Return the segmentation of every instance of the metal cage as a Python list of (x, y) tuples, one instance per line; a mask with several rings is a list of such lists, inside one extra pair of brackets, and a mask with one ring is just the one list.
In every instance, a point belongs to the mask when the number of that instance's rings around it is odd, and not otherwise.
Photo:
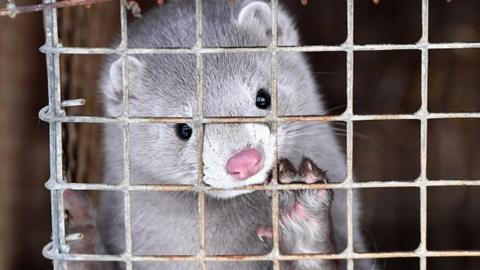
[[(39, 112), (40, 118), (50, 124), (50, 178), (45, 185), (51, 192), (52, 240), (44, 249), (44, 256), (54, 261), (54, 269), (66, 269), (66, 261), (123, 261), (127, 270), (132, 270), (132, 262), (141, 261), (197, 261), (202, 269), (206, 269), (206, 262), (215, 261), (247, 261), (266, 260), (273, 261), (274, 269), (280, 269), (280, 261), (310, 259), (344, 259), (347, 263), (347, 269), (354, 270), (354, 259), (381, 258), (418, 258), (421, 270), (427, 270), (427, 257), (480, 257), (480, 251), (431, 251), (427, 249), (426, 241), (427, 229), (427, 186), (480, 186), (480, 180), (449, 180), (429, 181), (426, 174), (427, 154), (427, 127), (429, 119), (460, 118), (480, 118), (480, 112), (464, 113), (430, 113), (427, 108), (429, 49), (457, 49), (480, 48), (480, 43), (429, 43), (429, 0), (422, 0), (422, 35), (418, 43), (398, 45), (390, 44), (378, 44), (358, 45), (354, 44), (354, 0), (347, 0), (347, 39), (342, 45), (283, 47), (277, 44), (277, 16), (278, 0), (272, 0), (272, 42), (268, 47), (238, 48), (203, 48), (202, 43), (202, 23), (196, 23), (196, 45), (190, 48), (173, 49), (163, 48), (154, 49), (128, 48), (127, 31), (127, 11), (125, 5), (120, 5), (121, 29), (121, 44), (116, 48), (93, 48), (63, 47), (58, 40), (57, 9), (49, 9), (44, 12), (44, 24), (46, 36), (46, 44), (39, 49), (46, 54), (48, 77), (49, 104)], [(200, 173), (197, 185), (193, 186), (173, 185), (131, 185), (129, 177), (129, 124), (143, 122), (170, 123), (194, 123), (199, 125), (199, 171), (202, 172), (202, 153), (204, 129), (203, 125), (211, 123), (235, 123), (258, 122), (271, 124), (273, 134), (276, 135), (278, 123), (293, 121), (341, 121), (346, 123), (346, 139), (347, 177), (344, 182), (331, 184), (301, 184), (279, 185), (276, 180), (277, 172), (273, 169), (273, 180), (269, 185), (241, 187), (237, 189), (269, 190), (272, 192), (272, 215), (274, 235), (272, 253), (265, 255), (233, 256), (206, 256), (205, 251), (205, 191), (213, 189), (203, 185)], [(278, 240), (278, 214), (279, 190), (288, 189), (315, 189), (318, 188), (343, 189), (347, 191), (347, 248), (340, 254), (280, 255)], [(337, 116), (310, 116), (278, 117), (277, 112), (277, 58), (278, 52), (311, 52), (340, 51), (346, 53), (347, 81), (347, 105), (344, 113)], [(132, 241), (130, 219), (130, 191), (138, 190), (173, 191), (194, 191), (199, 193), (198, 204), (200, 231), (200, 252), (193, 256), (133, 256), (132, 251)], [(269, 52), (272, 58), (272, 107), (270, 116), (257, 118), (245, 117), (225, 118), (203, 117), (203, 54), (216, 53), (235, 53), (250, 52)], [(191, 118), (158, 117), (154, 118), (131, 118), (128, 113), (128, 86), (125, 57), (130, 54), (192, 54), (196, 56), (196, 79), (198, 98), (198, 114)], [(394, 188), (396, 187), (414, 187), (420, 189), (420, 244), (415, 251), (403, 252), (361, 253), (355, 252), (353, 246), (353, 190), (365, 188)], [(391, 50), (416, 50), (421, 52), (421, 108), (413, 114), (355, 115), (352, 107), (354, 75), (354, 53), (361, 51), (388, 51)], [(420, 176), (413, 182), (354, 182), (352, 170), (353, 165), (353, 123), (357, 121), (378, 120), (401, 120), (411, 119), (420, 121)], [(116, 190), (124, 193), (125, 232), (126, 250), (122, 255), (94, 255), (68, 254), (68, 238), (65, 234), (63, 193), (65, 189), (82, 190)], [(60, 71), (59, 59), (61, 54), (116, 54), (123, 57), (122, 67), (123, 83), (123, 113), (118, 118), (82, 116), (67, 116), (63, 107), (81, 105), (83, 100), (61, 100)], [(68, 183), (63, 180), (62, 141), (62, 123), (118, 123), (123, 127), (124, 165), (124, 182), (119, 185)], [(202, 22), (202, 0), (196, 0), (196, 22)], [(44, 0), (45, 4), (55, 3), (55, 0)]]

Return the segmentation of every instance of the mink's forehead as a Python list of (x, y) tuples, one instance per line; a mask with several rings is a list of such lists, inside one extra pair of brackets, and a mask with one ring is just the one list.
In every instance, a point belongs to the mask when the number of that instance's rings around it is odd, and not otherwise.
[[(225, 53), (223, 54), (207, 54), (203, 56), (204, 65), (202, 78), (204, 97), (204, 111), (207, 116), (254, 116), (263, 115), (255, 105), (255, 95), (260, 88), (269, 91), (271, 83), (271, 68), (270, 63), (271, 55), (267, 53)], [(144, 55), (141, 60), (147, 63), (143, 88), (144, 94), (139, 106), (145, 106), (147, 110), (153, 110), (156, 114), (181, 115), (194, 115), (197, 110), (197, 75), (195, 55)]]
[(246, 73), (253, 72), (253, 73), (260, 67), (269, 67), (271, 60), (271, 54), (267, 52), (252, 52), (246, 53), (232, 52), (227, 53), (220, 53), (204, 54), (203, 56), (204, 68), (208, 76), (208, 72), (217, 71), (227, 75), (238, 75), (238, 72)]
[(269, 90), (271, 82), (270, 73), (270, 66), (268, 54), (262, 53), (250, 53), (246, 54), (232, 53), (226, 54), (206, 55), (204, 65), (204, 101), (205, 114), (209, 116), (260, 116), (265, 114), (255, 106), (255, 100), (256, 94), (259, 89), (264, 89)]
[(250, 96), (261, 88), (266, 88), (268, 91), (271, 81), (271, 67), (270, 62), (271, 58), (268, 53), (227, 53), (223, 54), (219, 54), (205, 55), (204, 60), (203, 84), (205, 97), (209, 102), (214, 102), (220, 98), (241, 98), (246, 96)]

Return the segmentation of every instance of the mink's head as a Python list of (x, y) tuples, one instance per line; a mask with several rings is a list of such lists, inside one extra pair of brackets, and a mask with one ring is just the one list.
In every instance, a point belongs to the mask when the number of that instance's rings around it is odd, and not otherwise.
[[(268, 124), (257, 123), (204, 124), (203, 156), (204, 168), (203, 179), (206, 184), (224, 190), (212, 192), (213, 196), (224, 198), (232, 197), (246, 192), (230, 190), (232, 188), (261, 183), (267, 180), (274, 161), (276, 139)], [(272, 71), (272, 54), (268, 52), (203, 53), (203, 73), (202, 77), (204, 97), (203, 112), (204, 117), (240, 117), (267, 116), (271, 113)], [(128, 80), (129, 102), (129, 117), (195, 117), (197, 112), (196, 54), (141, 54), (124, 57)], [(161, 183), (194, 184), (198, 176), (199, 126), (191, 123), (166, 124), (160, 123), (135, 123), (130, 125), (130, 144), (131, 178), (133, 183)], [(259, 1), (248, 1), (236, 7), (230, 7), (231, 16), (215, 15), (215, 10), (223, 10), (217, 6), (208, 17), (213, 19), (204, 21), (204, 46), (246, 46), (252, 43), (268, 45), (271, 40), (271, 8), (267, 3)], [(300, 53), (278, 53), (278, 114), (283, 115), (298, 115), (319, 114), (323, 110), (310, 69)], [(114, 116), (122, 113), (122, 58), (113, 58), (107, 63), (102, 82), (106, 115)], [(278, 39), (280, 44), (298, 45), (298, 35), (291, 18), (279, 9), (278, 22)], [(283, 147), (295, 147), (295, 136), (288, 136), (289, 131), (299, 131), (298, 125), (279, 125), (279, 153), (298, 153), (298, 151), (288, 151)], [(206, 1), (220, 5), (231, 5), (220, 1)], [(156, 19), (146, 15), (142, 20)], [(120, 138), (122, 132), (110, 136)], [(107, 163), (110, 154), (116, 154), (107, 150)], [(135, 40), (134, 33), (128, 40)], [(224, 25), (219, 25), (222, 18)], [(291, 139), (289, 144), (284, 142)]]

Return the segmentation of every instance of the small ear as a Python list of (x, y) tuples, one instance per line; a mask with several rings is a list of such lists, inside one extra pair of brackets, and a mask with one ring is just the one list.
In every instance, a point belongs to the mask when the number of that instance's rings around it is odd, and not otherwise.
[[(237, 25), (241, 28), (246, 30), (247, 32), (261, 35), (265, 38), (271, 38), (272, 34), (272, 9), (268, 3), (260, 1), (254, 1), (241, 9), (237, 21)], [(277, 20), (278, 25), (277, 29), (278, 41), (280, 45), (284, 45), (291, 46), (298, 45), (299, 42), (297, 30), (295, 28), (292, 18), (279, 6)]]
[[(111, 90), (105, 93), (108, 98), (113, 100), (120, 101), (122, 96), (123, 91), (122, 74), (122, 57), (113, 62), (110, 67), (109, 72), (109, 82)], [(128, 84), (132, 85), (136, 84), (141, 77), (142, 77), (144, 64), (140, 62), (137, 58), (131, 56), (127, 56), (125, 65), (128, 79)]]
[(271, 28), (272, 12), (270, 7), (266, 2), (257, 1), (249, 4), (241, 9), (238, 18), (238, 25), (243, 26), (250, 24), (259, 24), (267, 28)]

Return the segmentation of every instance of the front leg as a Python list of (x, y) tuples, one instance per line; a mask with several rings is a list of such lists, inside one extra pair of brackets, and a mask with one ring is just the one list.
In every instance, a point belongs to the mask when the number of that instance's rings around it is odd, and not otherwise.
[[(332, 190), (317, 189), (315, 190), (303, 190), (289, 191), (285, 190), (280, 192), (280, 217), (279, 230), (280, 250), (282, 254), (303, 254), (322, 253), (326, 254), (335, 252), (335, 244), (333, 239), (332, 222), (330, 214), (331, 203), (333, 199), (333, 194)], [(284, 159), (279, 162), (279, 182), (285, 184), (296, 182), (307, 183), (326, 182), (325, 176), (325, 172), (320, 169), (310, 160), (305, 158), (302, 162), (298, 171), (293, 166), (290, 161)], [(336, 262), (331, 260), (300, 260), (298, 261), (285, 261), (282, 265), (282, 269), (323, 270), (331, 270), (336, 268)], [(260, 238), (271, 238), (271, 227), (266, 227), (262, 226), (257, 231)]]

